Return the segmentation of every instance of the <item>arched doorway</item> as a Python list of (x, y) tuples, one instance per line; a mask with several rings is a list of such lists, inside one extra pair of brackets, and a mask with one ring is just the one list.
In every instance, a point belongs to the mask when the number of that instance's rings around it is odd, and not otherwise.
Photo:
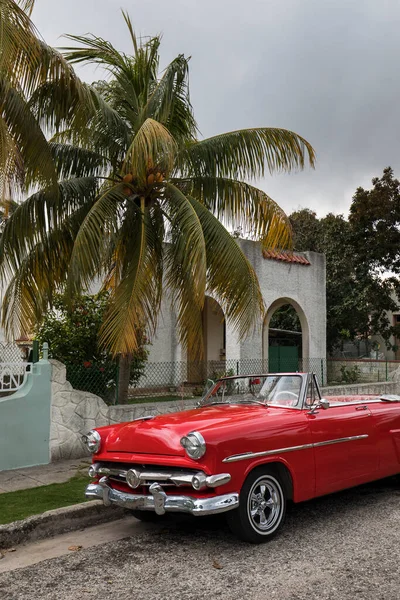
[(308, 370), (309, 354), (309, 329), (307, 319), (303, 310), (298, 303), (289, 298), (280, 298), (273, 302), (269, 307), (264, 321), (263, 332), (263, 351), (264, 369), (270, 372), (287, 372)]
[(207, 362), (211, 361), (218, 362), (225, 361), (226, 345), (226, 330), (224, 313), (218, 302), (214, 299), (208, 296), (206, 296), (203, 312), (203, 327), (204, 349), (204, 355)]
[(224, 313), (219, 303), (212, 297), (206, 296), (204, 305), (202, 318), (203, 324), (203, 342), (204, 346), (203, 359), (200, 363), (191, 354), (190, 349), (188, 349), (188, 381), (194, 383), (202, 382), (209, 377), (214, 378), (221, 375), (225, 372), (226, 362), (226, 325)]

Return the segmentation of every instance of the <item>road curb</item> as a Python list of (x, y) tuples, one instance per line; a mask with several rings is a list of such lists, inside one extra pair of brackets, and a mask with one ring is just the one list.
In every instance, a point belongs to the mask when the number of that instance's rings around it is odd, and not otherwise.
[(100, 499), (44, 512), (43, 514), (32, 516), (22, 520), (0, 526), (0, 549), (6, 549), (19, 544), (38, 540), (100, 524), (119, 519), (127, 514), (127, 510), (117, 507), (105, 507)]

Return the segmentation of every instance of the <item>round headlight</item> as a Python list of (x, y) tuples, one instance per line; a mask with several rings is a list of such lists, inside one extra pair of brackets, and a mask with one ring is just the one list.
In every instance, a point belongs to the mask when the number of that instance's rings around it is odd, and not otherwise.
[(95, 430), (91, 430), (91, 431), (86, 434), (87, 435), (82, 436), (82, 440), (86, 446), (89, 451), (94, 454), (98, 452), (100, 448), (101, 442), (101, 437), (99, 433)]
[(189, 457), (195, 460), (197, 460), (204, 456), (206, 449), (206, 444), (204, 439), (202, 435), (198, 432), (194, 431), (181, 438), (180, 442)]

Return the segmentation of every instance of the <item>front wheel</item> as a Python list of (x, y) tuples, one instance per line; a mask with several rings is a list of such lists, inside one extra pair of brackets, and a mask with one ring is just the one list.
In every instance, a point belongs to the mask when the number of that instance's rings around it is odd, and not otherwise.
[(254, 470), (247, 478), (240, 493), (238, 508), (227, 513), (227, 518), (231, 531), (242, 540), (256, 544), (266, 542), (275, 535), (283, 524), (286, 512), (287, 502), (283, 484), (278, 474), (272, 469), (261, 467)]

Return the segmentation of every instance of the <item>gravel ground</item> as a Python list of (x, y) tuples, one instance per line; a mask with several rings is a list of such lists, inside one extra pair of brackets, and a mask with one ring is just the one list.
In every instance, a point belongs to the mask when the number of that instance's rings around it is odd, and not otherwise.
[(267, 544), (254, 546), (238, 542), (220, 521), (198, 519), (194, 522), (169, 522), (152, 527), (134, 537), (40, 563), (35, 566), (0, 575), (0, 599), (5, 600), (88, 600), (100, 598), (162, 600), (189, 600), (222, 598), (226, 600), (252, 599), (307, 600), (400, 600), (400, 478), (387, 480), (292, 507), (288, 515), (285, 527), (279, 536)]

